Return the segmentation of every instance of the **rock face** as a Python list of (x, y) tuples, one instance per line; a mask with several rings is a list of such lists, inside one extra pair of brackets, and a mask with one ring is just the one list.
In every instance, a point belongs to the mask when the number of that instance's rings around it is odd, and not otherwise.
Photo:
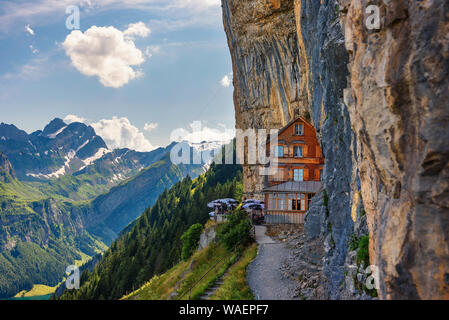
[(0, 181), (3, 182), (8, 182), (10, 178), (15, 178), (15, 173), (13, 169), (11, 164), (8, 159), (4, 154), (0, 152)]
[(359, 156), (359, 166), (363, 199), (366, 209), (371, 238), (371, 263), (379, 266), (381, 279), (379, 293), (382, 298), (423, 298), (428, 299), (449, 298), (449, 114), (447, 89), (449, 84), (449, 3), (445, 1), (377, 1), (380, 10), (380, 29), (369, 31), (365, 25), (366, 18), (365, 10), (370, 1), (342, 1), (341, 20), (345, 30), (345, 41), (350, 57), (350, 84), (344, 95), (353, 127), (360, 145)]
[(93, 128), (82, 123), (76, 123), (66, 124), (60, 119), (56, 118), (49, 123), (42, 131), (36, 131), (29, 135), (24, 131), (19, 129), (15, 126), (2, 123), (0, 125), (0, 151), (4, 153), (9, 159), (14, 167), (16, 174), (20, 180), (27, 180), (39, 178), (49, 179), (73, 173), (91, 164), (94, 160), (98, 159), (109, 152), (105, 143), (101, 137), (96, 134)]
[[(359, 239), (370, 232), (370, 262), (379, 268), (380, 280), (379, 297), (383, 299), (418, 298), (449, 298), (449, 252), (447, 236), (449, 232), (448, 180), (449, 170), (449, 122), (448, 96), (449, 44), (448, 33), (449, 5), (442, 1), (397, 1), (393, 2), (356, 0), (247, 0), (222, 0), (224, 24), (233, 61), (236, 128), (280, 128), (298, 115), (309, 118), (314, 125), (326, 160), (324, 175), (324, 201), (308, 214), (305, 227), (308, 238), (324, 240), (323, 269), (325, 294), (319, 297), (338, 299), (352, 299), (367, 298), (366, 293), (353, 287), (347, 274), (353, 274), (356, 253), (350, 245), (351, 239)], [(244, 166), (245, 193), (258, 192), (263, 186), (263, 180), (251, 166)], [(366, 27), (367, 7), (372, 4), (378, 5), (380, 16), (380, 30), (371, 30)]]
[(200, 236), (198, 250), (201, 250), (205, 248), (210, 244), (216, 240), (216, 233), (215, 226), (213, 226), (209, 228), (204, 230)]
[[(224, 23), (233, 60), (235, 93), (234, 94), (237, 128), (280, 128), (299, 115), (311, 120), (316, 129), (326, 162), (324, 173), (324, 183), (327, 194), (329, 212), (328, 216), (323, 216), (325, 210), (318, 210), (317, 215), (310, 215), (309, 224), (317, 226), (309, 231), (311, 238), (319, 238), (328, 242), (328, 248), (322, 258), (326, 262), (322, 267), (327, 280), (323, 285), (326, 289), (326, 297), (336, 299), (340, 298), (345, 272), (345, 261), (348, 239), (353, 232), (354, 222), (351, 217), (353, 206), (357, 207), (356, 200), (352, 194), (358, 194), (358, 179), (354, 156), (355, 142), (347, 110), (343, 102), (343, 91), (346, 86), (348, 56), (344, 46), (344, 40), (334, 3), (327, 1), (307, 1), (303, 3), (299, 1), (280, 1), (273, 3), (261, 0), (247, 1), (223, 1)], [(244, 170), (245, 192), (256, 192), (264, 186), (257, 177), (257, 173), (251, 167)], [(314, 296), (324, 297), (322, 293)]]
[[(306, 85), (301, 76), (300, 60), (293, 7), (293, 1), (223, 1), (223, 9), (224, 25), (227, 35), (233, 63), (234, 85), (234, 101), (236, 113), (236, 128), (241, 129), (274, 129), (282, 127), (295, 115), (304, 114), (307, 109), (304, 101), (305, 97), (305, 90), (300, 90)], [(257, 174), (258, 166), (245, 165), (243, 169), (244, 175), (244, 191), (249, 193), (261, 191), (264, 179)], [(298, 114), (299, 109), (304, 112)]]

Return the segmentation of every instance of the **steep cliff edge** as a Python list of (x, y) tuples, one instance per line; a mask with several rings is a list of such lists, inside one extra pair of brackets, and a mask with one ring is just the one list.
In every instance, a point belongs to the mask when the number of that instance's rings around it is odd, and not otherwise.
[[(222, 0), (224, 24), (233, 61), (236, 128), (280, 128), (300, 114), (311, 120), (315, 127), (326, 159), (324, 174), (325, 202), (316, 200), (306, 222), (306, 234), (311, 241), (322, 240), (324, 244), (323, 267), (325, 298), (365, 298), (367, 293), (351, 285), (355, 260), (351, 240), (364, 236), (370, 230), (370, 263), (380, 268), (379, 298), (448, 298), (449, 290), (448, 207), (449, 111), (447, 104), (449, 40), (447, 36), (449, 4), (426, 1), (398, 1), (385, 5), (384, 1), (340, 0), (315, 1), (309, 0)], [(263, 186), (263, 180), (251, 166), (244, 166), (244, 188), (247, 193), (257, 193)], [(380, 9), (380, 30), (369, 30), (365, 24), (367, 18), (366, 7), (376, 3)]]
[[(285, 1), (273, 5), (264, 1), (223, 1), (223, 9), (224, 25), (227, 35), (233, 63), (234, 85), (234, 101), (236, 113), (236, 128), (241, 129), (253, 128), (258, 129), (273, 129), (282, 127), (293, 117), (306, 112), (305, 96), (303, 89), (306, 85), (301, 76), (300, 60), (293, 7), (293, 1)], [(244, 185), (245, 193), (260, 192), (264, 179), (257, 174), (257, 166), (245, 165), (243, 169), (245, 178)]]
[(380, 29), (371, 31), (365, 28), (365, 9), (371, 1), (340, 1), (346, 46), (350, 55), (350, 84), (345, 93), (345, 101), (351, 116), (351, 122), (361, 147), (358, 158), (363, 198), (366, 210), (371, 239), (371, 262), (380, 268), (380, 297), (385, 298), (449, 298), (449, 127), (449, 96), (447, 92), (449, 81), (449, 3), (445, 1), (376, 1), (380, 10)]

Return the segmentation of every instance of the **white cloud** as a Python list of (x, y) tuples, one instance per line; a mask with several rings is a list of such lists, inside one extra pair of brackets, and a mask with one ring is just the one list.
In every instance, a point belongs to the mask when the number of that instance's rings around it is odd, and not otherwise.
[(76, 5), (80, 7), (83, 17), (95, 15), (96, 13), (107, 10), (117, 10), (121, 11), (129, 9), (138, 10), (141, 12), (158, 12), (164, 19), (183, 20), (185, 24), (192, 20), (192, 24), (206, 26), (204, 25), (218, 27), (217, 22), (221, 20), (221, 0), (24, 0), (20, 1), (3, 1), (2, 6), (4, 10), (0, 10), (0, 32), (9, 32), (17, 28), (21, 24), (26, 21), (32, 24), (45, 25), (54, 22), (55, 17), (62, 17), (65, 9), (68, 5)]
[(212, 128), (205, 126), (203, 126), (201, 121), (193, 121), (189, 126), (189, 130), (182, 128), (175, 129), (171, 134), (170, 141), (174, 141), (178, 142), (183, 141), (187, 141), (191, 143), (200, 143), (204, 141), (211, 142), (228, 142), (235, 137), (235, 129), (228, 129), (222, 125), (218, 126), (222, 128)]
[(127, 148), (142, 152), (154, 150), (155, 148), (136, 127), (132, 125), (130, 121), (125, 117), (119, 118), (114, 116), (112, 119), (104, 119), (90, 125), (95, 129), (95, 132), (104, 139), (109, 148), (115, 149), (116, 148)]
[(222, 86), (228, 88), (232, 84), (232, 80), (233, 74), (232, 72), (228, 74), (223, 77), (220, 82)]
[(147, 46), (145, 50), (145, 55), (149, 58), (150, 58), (155, 54), (159, 53), (161, 48), (160, 47), (160, 46), (155, 45), (157, 46)]
[(135, 36), (144, 38), (148, 36), (151, 32), (151, 30), (142, 22), (138, 22), (133, 24), (129, 24), (127, 29), (123, 32), (125, 36), (132, 39), (134, 35)]
[(62, 120), (66, 123), (69, 124), (75, 122), (87, 123), (87, 119), (80, 117), (76, 115), (70, 114), (69, 114)]
[(214, 7), (218, 7), (221, 5), (221, 1), (219, 0), (172, 0), (172, 6), (178, 8), (185, 8), (194, 9), (200, 11), (208, 10), (209, 9)]
[(98, 76), (100, 81), (104, 86), (109, 87), (118, 88), (141, 76), (143, 74), (138, 70), (133, 69), (133, 66), (141, 65), (145, 60), (143, 53), (137, 48), (132, 40), (125, 37), (123, 32), (113, 27), (101, 27), (93, 26), (83, 33), (78, 30), (72, 31), (66, 38), (62, 45), (71, 60), (74, 67), (83, 74), (90, 76)]
[(86, 119), (73, 114), (69, 114), (64, 118), (64, 122), (68, 123), (77, 122), (81, 122), (93, 127), (97, 135), (101, 136), (110, 149), (123, 148), (127, 148), (141, 152), (145, 152), (153, 150), (158, 147), (153, 146), (145, 137), (143, 133), (136, 127), (125, 117), (120, 118), (115, 116), (110, 119), (104, 119), (93, 123)]
[(31, 28), (29, 24), (25, 26), (25, 30), (31, 35), (35, 35), (35, 33), (33, 29)]
[(29, 47), (32, 53), (35, 54), (39, 53), (39, 50), (32, 45), (29, 46)]
[(146, 123), (144, 126), (144, 131), (145, 131), (149, 132), (154, 130), (158, 127), (158, 123)]

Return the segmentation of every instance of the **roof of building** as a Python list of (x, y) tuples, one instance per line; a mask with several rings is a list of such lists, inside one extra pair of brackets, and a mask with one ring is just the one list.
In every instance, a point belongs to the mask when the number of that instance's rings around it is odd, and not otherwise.
[(319, 181), (289, 181), (284, 183), (269, 187), (263, 189), (263, 192), (267, 193), (280, 192), (297, 192), (312, 193), (316, 193), (320, 191), (322, 187), (322, 183)]
[[(302, 116), (298, 116), (300, 117), (297, 117), (288, 122), (285, 126), (278, 130), (278, 136), (288, 128), (294, 123), (299, 120), (300, 120), (306, 124), (307, 125), (313, 127), (313, 125), (303, 117)], [(270, 136), (269, 136), (266, 143), (269, 143), (270, 141)]]

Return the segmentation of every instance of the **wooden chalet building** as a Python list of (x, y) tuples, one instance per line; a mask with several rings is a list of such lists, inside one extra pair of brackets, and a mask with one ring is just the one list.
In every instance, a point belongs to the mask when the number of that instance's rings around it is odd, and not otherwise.
[[(279, 131), (278, 136), (278, 142), (275, 148), (276, 155), (278, 159), (277, 170), (276, 175), (266, 176), (263, 192), (265, 196), (265, 221), (268, 223), (303, 223), (305, 214), (309, 207), (311, 199), (322, 187), (321, 180), (324, 164), (321, 148), (316, 137), (316, 131), (312, 125), (303, 118), (300, 117), (292, 121)], [(268, 140), (266, 147), (268, 156), (270, 152), (270, 140)]]

